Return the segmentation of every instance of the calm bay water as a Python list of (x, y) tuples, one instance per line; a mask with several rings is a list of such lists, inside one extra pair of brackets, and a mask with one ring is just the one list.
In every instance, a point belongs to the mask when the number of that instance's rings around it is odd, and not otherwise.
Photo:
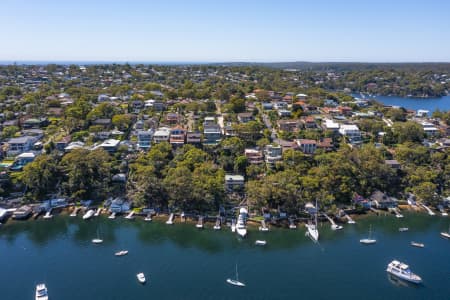
[[(437, 98), (412, 98), (408, 97), (386, 96), (375, 96), (374, 98), (385, 105), (400, 106), (408, 109), (417, 110), (421, 109), (428, 110), (432, 113), (434, 111), (438, 109), (442, 111), (446, 111), (450, 110), (450, 95), (445, 96)], [(358, 94), (355, 94), (354, 97), (362, 97)]]
[[(341, 299), (450, 299), (450, 241), (440, 237), (439, 232), (447, 230), (450, 220), (446, 218), (407, 214), (403, 220), (397, 219), (392, 216), (374, 216), (359, 220), (353, 225), (345, 225), (342, 231), (331, 232), (329, 222), (320, 226), (321, 240), (318, 245), (306, 238), (304, 227), (294, 230), (272, 228), (270, 232), (261, 232), (251, 228), (247, 239), (240, 239), (227, 228), (223, 228), (220, 232), (212, 230), (213, 224), (207, 224), (207, 229), (199, 230), (191, 224), (177, 224), (170, 226), (158, 222), (146, 223), (139, 219), (132, 221), (122, 219), (110, 220), (104, 217), (84, 221), (79, 217), (56, 216), (51, 220), (42, 220), (10, 223), (0, 228), (0, 288), (2, 300), (17, 299), (34, 299), (34, 286), (40, 282), (45, 282), (49, 289), (50, 299), (230, 299)], [(407, 262), (424, 280), (424, 285), (412, 286), (402, 282), (392, 282), (385, 271), (387, 264), (394, 258)], [(248, 285), (244, 288), (236, 288), (225, 283), (226, 278), (233, 277), (236, 262), (239, 267), (239, 279)], [(372, 246), (364, 246), (359, 243), (359, 239), (367, 236), (370, 223), (378, 243)], [(148, 281), (146, 285), (139, 285), (135, 275), (139, 272), (145, 272)], [(116, 258), (113, 253), (121, 249), (129, 249), (129, 255)], [(97, 230), (105, 243), (98, 245), (91, 244), (91, 239), (97, 237)], [(408, 243), (412, 240), (425, 243), (424, 249), (411, 247)], [(255, 239), (265, 239), (269, 243), (264, 247), (254, 246)], [(398, 232), (398, 227), (410, 227), (410, 232)]]

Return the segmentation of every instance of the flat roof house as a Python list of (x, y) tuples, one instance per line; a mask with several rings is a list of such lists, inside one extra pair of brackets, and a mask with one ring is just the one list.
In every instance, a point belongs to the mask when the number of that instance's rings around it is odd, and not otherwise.
[(169, 140), (171, 145), (176, 145), (174, 146), (183, 145), (185, 142), (186, 134), (186, 130), (180, 126), (174, 126), (170, 131), (170, 136)]
[(203, 135), (204, 138), (203, 143), (206, 144), (217, 144), (221, 139), (222, 135), (220, 126), (217, 124), (204, 124)]
[(145, 131), (143, 130), (141, 130), (137, 132), (137, 137), (138, 141), (137, 146), (138, 148), (145, 151), (149, 149), (151, 146), (151, 142), (153, 137), (153, 133), (155, 133), (151, 130)]
[(232, 192), (237, 190), (241, 190), (244, 186), (244, 176), (240, 175), (225, 175), (225, 190), (228, 192)]
[(156, 143), (167, 142), (169, 141), (170, 133), (170, 128), (164, 127), (162, 127), (157, 129), (153, 136), (153, 141)]
[(112, 139), (107, 139), (109, 140), (105, 140), (100, 146), (101, 147), (106, 151), (111, 153), (116, 152), (120, 143), (120, 140)]
[(265, 151), (265, 160), (267, 164), (273, 164), (277, 161), (280, 161), (282, 158), (282, 147), (279, 145), (267, 145), (265, 148), (264, 153)]
[(30, 151), (32, 149), (33, 145), (37, 140), (35, 137), (26, 136), (22, 136), (22, 137), (15, 138), (11, 138), (8, 142), (9, 147), (7, 151), (7, 155), (9, 156), (13, 156), (26, 152)]

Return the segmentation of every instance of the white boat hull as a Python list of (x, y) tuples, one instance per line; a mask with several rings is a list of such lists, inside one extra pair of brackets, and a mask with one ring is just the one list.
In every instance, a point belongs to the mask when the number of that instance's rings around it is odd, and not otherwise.
[(308, 230), (307, 232), (308, 236), (314, 241), (317, 242), (319, 239), (319, 233), (315, 225), (306, 225)]
[(442, 232), (440, 233), (442, 237), (450, 239), (450, 233)]
[(230, 284), (235, 286), (244, 287), (245, 285), (245, 284), (239, 281), (231, 279), (227, 279), (226, 282)]
[(94, 211), (92, 210), (87, 211), (89, 212), (85, 212), (87, 213), (83, 215), (83, 219), (85, 220), (89, 219), (94, 215)]
[(136, 275), (139, 282), (143, 284), (146, 283), (146, 279), (144, 274), (143, 273), (139, 273)]
[(414, 274), (414, 276), (407, 276), (400, 273), (396, 272), (388, 267), (386, 270), (387, 272), (396, 277), (409, 282), (413, 283), (418, 284), (422, 282), (422, 279), (418, 276)]
[(237, 228), (236, 230), (238, 235), (242, 237), (244, 237), (247, 235), (247, 231), (244, 227), (243, 229), (241, 228)]
[(374, 239), (362, 239), (361, 238), (360, 243), (368, 245), (373, 244), (377, 243), (376, 242), (376, 240)]

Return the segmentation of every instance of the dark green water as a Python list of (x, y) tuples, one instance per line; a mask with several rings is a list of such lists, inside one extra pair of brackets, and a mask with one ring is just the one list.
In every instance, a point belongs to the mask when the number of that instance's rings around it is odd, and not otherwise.
[[(450, 220), (446, 218), (407, 214), (402, 220), (390, 216), (370, 217), (352, 225), (345, 225), (343, 230), (338, 232), (330, 231), (328, 222), (319, 228), (321, 236), (320, 244), (313, 244), (304, 234), (306, 229), (300, 228), (296, 230), (278, 229), (262, 233), (253, 228), (246, 239), (241, 240), (227, 228), (219, 232), (212, 230), (213, 224), (207, 224), (208, 228), (200, 231), (190, 224), (177, 224), (170, 226), (160, 223), (146, 223), (139, 219), (132, 221), (122, 219), (110, 220), (104, 217), (83, 221), (80, 217), (72, 218), (58, 215), (51, 220), (42, 220), (10, 223), (0, 227), (0, 300), (34, 299), (34, 288), (37, 283), (46, 282), (51, 299), (305, 299), (450, 299), (450, 241), (440, 237), (439, 232), (447, 230)], [(412, 269), (424, 279), (424, 285), (416, 286), (390, 281), (385, 271), (387, 264), (394, 258), (410, 264)], [(244, 288), (233, 287), (225, 283), (226, 278), (233, 277), (236, 261), (239, 267), (239, 279), (248, 285)], [(367, 236), (370, 223), (373, 228), (373, 237), (377, 238), (378, 243), (372, 246), (364, 246), (359, 243), (359, 239)], [(139, 272), (145, 272), (148, 282), (145, 286), (138, 284), (135, 275)], [(91, 239), (96, 237), (98, 229), (104, 242), (101, 246), (92, 244)], [(116, 258), (113, 253), (121, 249), (129, 249), (129, 255)], [(425, 248), (421, 249), (408, 245), (412, 240), (425, 243)], [(254, 246), (255, 239), (265, 239), (269, 243), (264, 247)], [(409, 227), (410, 232), (398, 232), (398, 227)]]

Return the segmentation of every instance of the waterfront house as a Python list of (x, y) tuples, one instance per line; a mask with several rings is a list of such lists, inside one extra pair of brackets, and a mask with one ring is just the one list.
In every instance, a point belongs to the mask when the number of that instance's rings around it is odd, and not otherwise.
[(390, 197), (386, 194), (380, 191), (375, 191), (370, 197), (370, 201), (374, 204), (376, 208), (383, 209), (394, 208), (398, 206), (398, 202), (396, 198)]
[(166, 127), (159, 127), (155, 132), (153, 136), (153, 141), (156, 143), (167, 142), (169, 141), (170, 133), (170, 128)]
[(240, 190), (244, 188), (244, 176), (240, 175), (225, 175), (225, 189), (227, 192), (231, 192)]
[(171, 145), (176, 146), (183, 145), (185, 142), (186, 134), (186, 130), (180, 126), (176, 126), (170, 129), (170, 136), (169, 141)]
[(109, 208), (110, 212), (119, 213), (124, 213), (129, 211), (130, 209), (130, 203), (121, 198), (117, 198), (113, 200), (112, 200)]

